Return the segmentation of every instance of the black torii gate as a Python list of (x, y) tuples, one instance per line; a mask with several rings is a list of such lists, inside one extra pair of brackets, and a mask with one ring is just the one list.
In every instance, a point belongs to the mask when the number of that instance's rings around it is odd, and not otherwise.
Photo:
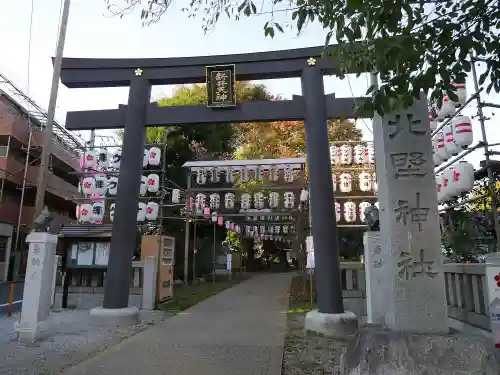
[[(125, 128), (111, 245), (103, 307), (111, 309), (127, 308), (128, 304), (129, 288), (131, 281), (131, 260), (135, 249), (136, 219), (144, 145), (146, 136), (146, 126), (196, 125), (219, 123), (258, 122), (301, 120), (305, 121), (312, 217), (316, 269), (318, 310), (322, 313), (344, 313), (335, 212), (327, 127), (327, 118), (353, 118), (357, 104), (363, 104), (363, 98), (335, 98), (333, 94), (324, 95), (323, 75), (333, 74), (334, 60), (321, 58), (323, 47), (298, 49), (244, 54), (178, 58), (116, 59), (65, 58), (62, 63), (61, 82), (69, 88), (85, 88), (129, 86), (128, 105), (120, 105), (118, 109), (68, 112), (65, 127), (70, 130), (108, 129)], [(237, 80), (244, 81), (300, 77), (302, 84), (302, 96), (293, 96), (292, 100), (236, 103), (230, 108), (209, 108), (205, 105), (162, 107), (150, 102), (151, 85), (162, 85), (204, 83), (207, 79), (207, 66), (233, 65)]]

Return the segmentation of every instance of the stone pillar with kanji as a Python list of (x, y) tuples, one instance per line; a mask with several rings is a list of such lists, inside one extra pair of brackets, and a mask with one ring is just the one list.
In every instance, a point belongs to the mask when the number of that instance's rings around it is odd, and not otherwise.
[(382, 117), (375, 114), (373, 125), (380, 210), (380, 259), (384, 266), (386, 280), (382, 281), (386, 301), (385, 326), (392, 330), (403, 332), (437, 333), (448, 332), (448, 321), (437, 205), (437, 196), (432, 157), (432, 150), (428, 116), (427, 101), (423, 92), (410, 108), (386, 114)]

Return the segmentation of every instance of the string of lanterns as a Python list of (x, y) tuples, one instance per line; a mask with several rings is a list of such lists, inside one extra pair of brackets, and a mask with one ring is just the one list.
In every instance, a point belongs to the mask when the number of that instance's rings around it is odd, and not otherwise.
[(342, 212), (344, 215), (344, 220), (348, 223), (353, 223), (357, 221), (357, 217), (361, 222), (365, 222), (365, 210), (372, 205), (371, 203), (364, 201), (360, 203), (357, 208), (357, 204), (351, 201), (343, 203), (343, 211), (341, 204), (335, 201), (336, 221), (339, 222), (342, 218)]
[[(101, 200), (90, 203), (82, 204), (76, 207), (76, 215), (78, 220), (85, 223), (89, 223), (91, 222), (97, 224), (103, 222), (105, 215), (106, 209), (104, 201)], [(138, 202), (137, 220), (138, 222), (153, 221), (158, 219), (160, 205), (155, 202)], [(112, 203), (109, 208), (109, 218), (112, 223), (114, 219), (115, 203)]]
[[(378, 189), (377, 179), (375, 173), (362, 172), (358, 174), (358, 183), (359, 189), (363, 192), (371, 192), (377, 193)], [(342, 173), (338, 178), (338, 184), (337, 181), (337, 177), (334, 173), (332, 176), (333, 188), (334, 192), (337, 191), (337, 185), (340, 192), (344, 193), (348, 193), (352, 192), (353, 188), (353, 178), (352, 174), (348, 173)]]
[(340, 165), (359, 164), (359, 165), (366, 164), (375, 164), (375, 159), (374, 148), (373, 143), (370, 142), (365, 145), (359, 144), (353, 147), (350, 144), (346, 144), (339, 146), (334, 145), (330, 146), (330, 156), (332, 164)]
[[(122, 149), (116, 149), (110, 152), (106, 149), (93, 149), (91, 150), (86, 150), (82, 155), (80, 159), (80, 167), (85, 170), (98, 171), (119, 170), (122, 156)], [(159, 166), (161, 161), (161, 149), (157, 147), (152, 147), (148, 149), (144, 149), (143, 163), (143, 167), (152, 166)]]
[(460, 161), (459, 163), (446, 169), (442, 173), (435, 175), (438, 203), (443, 203), (457, 197), (458, 197), (473, 190), (474, 183), (474, 168), (472, 164), (465, 161)]
[(295, 171), (294, 165), (288, 164), (275, 166), (259, 166), (227, 167), (201, 167), (194, 170), (197, 184), (199, 185), (203, 185), (209, 182), (214, 183), (220, 183), (222, 173), (225, 177), (225, 182), (230, 183), (235, 183), (238, 179), (243, 182), (253, 181), (251, 180), (263, 181), (267, 179), (272, 182), (276, 182), (280, 180), (281, 175), (283, 175), (283, 180), (288, 183), (294, 182), (295, 178), (294, 169)]

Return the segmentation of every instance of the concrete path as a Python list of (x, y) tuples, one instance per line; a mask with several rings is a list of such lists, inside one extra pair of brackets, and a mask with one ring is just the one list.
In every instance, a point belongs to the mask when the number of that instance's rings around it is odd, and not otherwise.
[(67, 370), (64, 374), (69, 375), (225, 375), (280, 375), (281, 369), (289, 290), (292, 273), (257, 276), (230, 289), (226, 290), (179, 314), (108, 349), (97, 356)]

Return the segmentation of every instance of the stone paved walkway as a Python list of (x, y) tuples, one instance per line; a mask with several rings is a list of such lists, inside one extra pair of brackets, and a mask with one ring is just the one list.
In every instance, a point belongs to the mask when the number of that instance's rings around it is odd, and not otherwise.
[(281, 371), (284, 337), (286, 330), (286, 314), (289, 290), (292, 273), (256, 276), (201, 303), (104, 351), (95, 357), (66, 370), (65, 375), (236, 375), (280, 375)]

